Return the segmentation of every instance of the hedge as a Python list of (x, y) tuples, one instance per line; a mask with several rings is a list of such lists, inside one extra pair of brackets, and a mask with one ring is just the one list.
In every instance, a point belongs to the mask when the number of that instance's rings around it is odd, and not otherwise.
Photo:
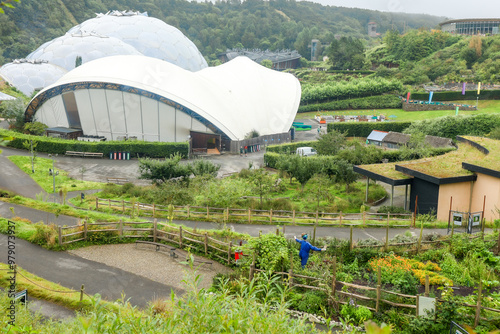
[(429, 135), (444, 137), (455, 139), (457, 135), (463, 135), (482, 136), (488, 134), (494, 129), (500, 127), (500, 114), (481, 114), (477, 115), (467, 115), (449, 116), (414, 122), (404, 131), (409, 134), (419, 132)]
[(188, 152), (188, 143), (175, 143), (157, 142), (135, 141), (117, 141), (87, 142), (40, 136), (34, 136), (6, 130), (0, 129), (0, 136), (7, 137), (15, 137), (6, 146), (19, 149), (24, 149), (23, 142), (30, 140), (37, 144), (36, 151), (39, 152), (57, 154), (65, 154), (66, 151), (88, 152), (97, 152), (102, 153), (106, 156), (113, 152), (129, 152), (131, 157), (140, 157), (163, 158), (168, 157), (173, 154), (178, 153), (185, 157)]
[(299, 106), (298, 113), (308, 112), (322, 110), (337, 110), (360, 109), (389, 109), (402, 108), (402, 101), (400, 97), (393, 95), (384, 95), (380, 96), (372, 96), (368, 97), (344, 100), (315, 104), (303, 105)]
[[(476, 100), (477, 97), (482, 100), (495, 100), (500, 99), (500, 90), (482, 90), (478, 96), (477, 94), (477, 90), (470, 91), (466, 91), (464, 96), (461, 91), (433, 92), (433, 101), (445, 101), (468, 100)], [(411, 93), (411, 99), (416, 100), (429, 100), (429, 93)]]
[(267, 146), (266, 151), (266, 152), (270, 152), (282, 154), (293, 154), (295, 153), (297, 148), (300, 147), (314, 147), (314, 144), (318, 141), (302, 141), (300, 142), (286, 143), (284, 144)]
[(327, 132), (334, 130), (344, 133), (347, 132), (347, 137), (368, 137), (372, 130), (388, 131), (398, 132), (402, 132), (412, 124), (411, 122), (350, 122), (346, 123), (342, 122), (338, 122), (334, 123), (329, 123), (327, 126)]
[[(277, 162), (279, 158), (279, 157), (283, 155), (278, 153), (272, 152), (266, 152), (264, 155), (264, 162), (267, 167), (272, 168), (276, 168)], [(329, 160), (333, 161), (337, 161), (339, 160), (336, 156), (318, 155), (313, 155), (315, 156), (310, 156), (306, 158), (309, 159), (318, 159), (322, 161), (323, 161), (322, 165), (325, 166), (329, 165), (327, 161)]]

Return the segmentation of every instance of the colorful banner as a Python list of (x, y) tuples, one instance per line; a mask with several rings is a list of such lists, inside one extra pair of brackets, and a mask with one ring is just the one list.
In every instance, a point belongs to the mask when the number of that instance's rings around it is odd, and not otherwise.
[(406, 102), (408, 103), (411, 95), (410, 91), (409, 93), (408, 91), (407, 96)]
[(456, 110), (456, 114), (457, 116), (459, 112), (459, 108), (457, 105)]
[(428, 100), (429, 104), (432, 102), (433, 92), (432, 90), (429, 94), (429, 102)]
[(462, 86), (462, 95), (465, 95), (466, 87), (466, 83), (464, 82)]
[(477, 95), (480, 95), (481, 83), (480, 81), (478, 84), (477, 93)]

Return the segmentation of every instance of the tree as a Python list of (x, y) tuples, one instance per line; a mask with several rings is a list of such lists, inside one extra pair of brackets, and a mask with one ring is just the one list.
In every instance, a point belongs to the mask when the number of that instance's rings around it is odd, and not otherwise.
[(314, 145), (319, 154), (324, 155), (335, 155), (342, 147), (345, 144), (347, 132), (343, 133), (333, 130), (325, 134), (320, 134), (319, 140)]
[(309, 182), (312, 184), (311, 191), (310, 191), (314, 196), (316, 200), (316, 210), (319, 211), (319, 205), (321, 200), (330, 198), (330, 194), (328, 190), (328, 186), (330, 185), (331, 180), (326, 175), (322, 174), (317, 174), (313, 176)]
[(268, 59), (263, 59), (260, 64), (265, 67), (271, 69), (273, 65), (272, 61)]
[(25, 103), (20, 99), (9, 101), (5, 101), (0, 104), (0, 117), (4, 118), (8, 121), (10, 129), (20, 132), (23, 130), (25, 122), (24, 112), (25, 110)]
[(353, 165), (344, 160), (339, 160), (337, 163), (337, 167), (336, 182), (345, 184), (346, 188), (346, 192), (349, 192), (349, 185), (357, 180), (358, 176), (358, 175), (353, 169)]
[(250, 179), (254, 186), (254, 190), (259, 194), (260, 200), (260, 204), (262, 207), (263, 197), (269, 193), (272, 188), (273, 184), (273, 180), (267, 171), (263, 169), (257, 169), (251, 174)]
[(322, 166), (319, 159), (312, 157), (301, 157), (297, 155), (291, 155), (290, 158), (290, 173), (301, 185), (301, 191), (303, 192), (305, 184), (316, 174), (322, 172)]
[(360, 69), (364, 67), (365, 59), (364, 46), (361, 40), (356, 38), (348, 37), (343, 37), (339, 40), (333, 40), (333, 41), (328, 49), (327, 53), (332, 66), (335, 69), (343, 70), (350, 69)]

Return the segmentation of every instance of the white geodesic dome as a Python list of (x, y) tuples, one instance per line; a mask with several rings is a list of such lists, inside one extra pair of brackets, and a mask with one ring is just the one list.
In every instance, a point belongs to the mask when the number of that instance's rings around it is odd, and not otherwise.
[(17, 59), (12, 62), (4, 65), (0, 68), (0, 76), (6, 81), (27, 96), (31, 96), (35, 90), (40, 90), (54, 83), (65, 74), (67, 73), (67, 70), (61, 67), (42, 60), (35, 60)]
[(133, 46), (143, 54), (147, 56), (164, 60), (190, 71), (197, 71), (207, 67), (206, 61), (194, 43), (190, 40), (178, 29), (156, 18), (148, 17), (146, 13), (114, 11), (106, 14), (98, 14), (96, 18), (90, 19), (69, 30), (70, 33), (81, 30), (94, 32), (98, 34), (117, 38)]
[(76, 60), (78, 56), (82, 58), (82, 63), (86, 63), (93, 60), (109, 56), (120, 55), (143, 55), (131, 45), (126, 43), (115, 37), (105, 36), (80, 30), (73, 30), (62, 36), (45, 43), (33, 52), (27, 56), (27, 59), (38, 59), (47, 60), (48, 62), (62, 67), (69, 71), (75, 68)]

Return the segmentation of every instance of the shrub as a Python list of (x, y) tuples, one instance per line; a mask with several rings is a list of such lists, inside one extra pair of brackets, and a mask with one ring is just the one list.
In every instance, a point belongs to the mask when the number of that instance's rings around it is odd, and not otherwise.
[(316, 291), (312, 291), (306, 293), (302, 295), (302, 299), (297, 303), (297, 308), (299, 311), (316, 314), (319, 314), (321, 310), (320, 306), (325, 304), (326, 297), (325, 293)]
[(249, 254), (257, 251), (256, 263), (259, 268), (268, 271), (280, 271), (282, 266), (288, 264), (289, 255), (288, 244), (286, 240), (283, 236), (270, 233), (257, 238), (253, 238), (243, 247), (245, 248), (244, 253)]
[(35, 224), (35, 231), (33, 235), (29, 239), (29, 241), (38, 245), (43, 246), (53, 246), (57, 237), (58, 233), (54, 224), (46, 225), (42, 222), (40, 222)]
[(346, 320), (347, 319), (352, 319), (357, 325), (361, 325), (367, 320), (371, 319), (373, 315), (372, 314), (371, 312), (367, 307), (360, 305), (357, 306), (349, 304), (346, 304), (342, 305), (340, 313), (342, 317)]

